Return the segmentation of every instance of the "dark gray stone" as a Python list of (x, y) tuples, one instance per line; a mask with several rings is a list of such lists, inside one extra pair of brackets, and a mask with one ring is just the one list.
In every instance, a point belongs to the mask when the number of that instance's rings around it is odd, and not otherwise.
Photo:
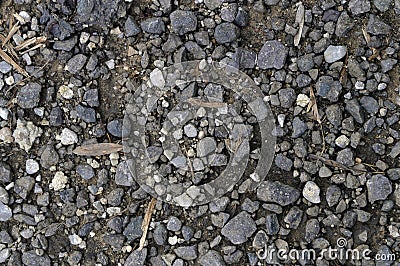
[(341, 191), (339, 187), (335, 185), (332, 185), (327, 188), (326, 197), (327, 202), (329, 207), (336, 206), (334, 205), (338, 204), (341, 197)]
[(185, 260), (193, 260), (197, 258), (197, 250), (196, 245), (191, 245), (193, 246), (181, 246), (177, 248), (174, 249), (174, 253), (179, 257)]
[(76, 108), (77, 116), (85, 122), (88, 123), (95, 123), (96, 121), (96, 112), (93, 108), (85, 107), (81, 105), (78, 105)]
[(256, 225), (254, 221), (248, 213), (243, 211), (234, 217), (222, 228), (221, 233), (224, 236), (234, 244), (236, 245), (241, 244), (247, 241), (252, 235), (256, 230)]
[(298, 117), (295, 117), (292, 122), (293, 128), (292, 138), (297, 138), (301, 136), (305, 133), (308, 128), (306, 124)]
[(153, 238), (156, 243), (156, 244), (161, 246), (165, 245), (167, 239), (168, 233), (166, 228), (164, 224), (158, 223), (153, 233)]
[(293, 164), (292, 160), (291, 160), (285, 156), (281, 154), (278, 154), (275, 159), (275, 164), (280, 168), (286, 171), (290, 171), (292, 168)]
[(145, 261), (147, 256), (147, 248), (142, 248), (144, 249), (140, 250), (137, 249), (133, 251), (132, 252), (125, 261), (124, 266), (138, 266), (145, 265)]
[(305, 235), (305, 239), (307, 243), (309, 243), (313, 241), (318, 235), (320, 231), (320, 227), (319, 222), (317, 219), (309, 219), (306, 224)]
[(119, 162), (115, 176), (115, 182), (117, 185), (126, 186), (131, 186), (135, 183), (134, 182), (131, 172), (129, 168), (129, 163), (133, 163), (130, 161), (124, 161), (120, 163)]
[(98, 90), (96, 89), (88, 89), (90, 90), (86, 91), (83, 98), (84, 100), (89, 106), (94, 107), (98, 107), (99, 105), (99, 99)]
[(349, 8), (353, 15), (357, 15), (371, 11), (370, 10), (370, 1), (368, 0), (350, 0), (349, 4)]
[(339, 97), (340, 94), (342, 90), (342, 86), (338, 80), (334, 80), (331, 76), (321, 76), (318, 80), (316, 86), (317, 91), (317, 95), (322, 96), (322, 97), (327, 99), (332, 102), (334, 102), (338, 101)]
[(9, 165), (4, 162), (1, 162), (0, 160), (0, 182), (5, 183), (11, 182), (11, 169)]
[(89, 180), (94, 177), (95, 174), (93, 168), (89, 165), (83, 165), (81, 164), (76, 167), (76, 171), (83, 179), (88, 180)]
[(389, 10), (390, 6), (392, 2), (392, 0), (374, 0), (373, 2), (375, 6), (378, 10), (382, 12), (387, 12), (385, 11)]
[(296, 99), (296, 94), (294, 90), (292, 89), (282, 89), (278, 92), (280, 104), (283, 108), (291, 108)]
[(140, 23), (140, 25), (143, 31), (144, 31), (151, 34), (162, 34), (166, 29), (165, 25), (162, 19), (157, 17), (152, 17), (154, 18), (150, 18), (146, 19)]
[(285, 65), (286, 59), (288, 52), (288, 50), (281, 42), (274, 40), (270, 41), (267, 41), (261, 49), (258, 56), (258, 66), (262, 69), (272, 69), (270, 68), (281, 69)]
[(202, 266), (224, 266), (226, 265), (222, 257), (217, 251), (213, 250), (209, 250), (209, 251), (199, 258), (199, 259), (198, 263)]
[(376, 201), (381, 200), (385, 200), (392, 192), (392, 185), (389, 179), (383, 175), (379, 174), (371, 177), (367, 182), (368, 198), (371, 203), (373, 203)]
[(257, 199), (267, 202), (271, 202), (276, 203), (282, 206), (286, 206), (293, 203), (298, 200), (300, 196), (300, 192), (296, 189), (288, 185), (286, 185), (278, 181), (265, 181), (260, 184), (257, 190)]
[(326, 111), (326, 115), (329, 122), (336, 127), (338, 127), (341, 125), (342, 121), (342, 112), (340, 108), (340, 106), (335, 104), (336, 105), (331, 105), (327, 107)]
[(54, 146), (49, 144), (50, 145), (46, 145), (41, 155), (40, 162), (40, 164), (43, 168), (48, 169), (52, 166), (57, 164), (59, 160), (59, 156), (57, 152), (54, 148)]
[(233, 57), (234, 61), (238, 64), (239, 68), (247, 69), (250, 68), (254, 68), (255, 64), (256, 64), (257, 54), (254, 52), (253, 51), (242, 48), (236, 48), (236, 51)]
[(21, 197), (21, 198), (26, 199), (29, 193), (32, 189), (35, 183), (35, 179), (32, 177), (28, 176), (24, 176), (19, 178), (15, 181), (14, 190), (14, 192)]
[(309, 71), (310, 70), (314, 67), (314, 61), (313, 59), (315, 55), (313, 54), (307, 54), (298, 58), (297, 63), (297, 65), (300, 71), (305, 72)]
[(126, 21), (124, 26), (125, 32), (125, 36), (127, 37), (131, 37), (136, 35), (140, 33), (141, 31), (140, 27), (139, 26), (134, 19), (130, 16), (129, 15)]
[(78, 54), (74, 56), (67, 62), (65, 69), (66, 67), (66, 70), (73, 74), (77, 74), (81, 71), (85, 64), (87, 60), (87, 58), (85, 55), (81, 54)]
[(195, 13), (194, 13), (190, 11), (176, 10), (170, 14), (170, 18), (173, 31), (179, 35), (183, 35), (189, 32), (194, 31), (196, 30), (197, 26), (197, 19)]
[(375, 15), (371, 14), (369, 17), (368, 23), (366, 28), (367, 32), (372, 34), (375, 35), (387, 35), (391, 33), (391, 27), (376, 17)]
[(372, 114), (376, 114), (379, 110), (379, 105), (377, 101), (372, 97), (368, 96), (363, 96), (360, 101), (361, 105), (368, 113)]
[(41, 86), (40, 84), (36, 83), (28, 83), (28, 84), (19, 89), (17, 95), (17, 102), (20, 107), (25, 108), (33, 108), (37, 106), (40, 100)]
[(63, 112), (61, 108), (59, 107), (53, 107), (49, 115), (49, 124), (52, 126), (58, 126), (62, 125), (64, 121), (63, 116)]
[(0, 221), (3, 222), (8, 221), (12, 216), (12, 211), (10, 207), (6, 205), (2, 202), (0, 200)]
[(353, 99), (348, 101), (347, 100), (345, 108), (348, 113), (355, 119), (355, 121), (361, 124), (364, 123), (364, 114), (359, 103), (357, 99)]
[(22, 257), (22, 263), (27, 266), (50, 266), (51, 264), (50, 258), (46, 256), (48, 255), (42, 256), (40, 256), (36, 254), (35, 250), (29, 250), (31, 251), (23, 252)]
[(353, 19), (348, 15), (346, 11), (342, 11), (338, 19), (336, 26), (335, 34), (340, 37), (342, 37), (346, 35), (354, 26), (355, 24)]
[(115, 137), (121, 138), (122, 136), (123, 120), (121, 119), (115, 119), (117, 120), (113, 120), (107, 123), (107, 131), (112, 135)]
[(392, 180), (399, 180), (400, 178), (400, 168), (392, 168), (394, 169), (390, 169), (387, 171), (388, 177)]
[(127, 239), (130, 242), (141, 237), (143, 232), (141, 226), (142, 226), (143, 218), (141, 217), (132, 217), (130, 220), (130, 221), (126, 226), (123, 232), (123, 234)]
[(238, 38), (239, 32), (239, 30), (237, 26), (231, 23), (225, 22), (216, 26), (214, 34), (214, 37), (217, 42), (217, 43), (222, 44), (234, 42)]
[(276, 214), (274, 213), (270, 214), (267, 214), (266, 217), (266, 234), (270, 235), (274, 235), (278, 233), (280, 228), (279, 221)]

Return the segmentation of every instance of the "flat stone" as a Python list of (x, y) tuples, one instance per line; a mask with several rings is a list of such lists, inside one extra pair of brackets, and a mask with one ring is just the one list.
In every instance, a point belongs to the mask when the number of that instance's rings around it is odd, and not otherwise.
[(369, 180), (367, 180), (366, 186), (367, 184), (368, 198), (371, 203), (373, 203), (379, 200), (386, 200), (388, 196), (392, 193), (392, 185), (389, 179), (383, 175), (380, 174), (372, 176)]
[(342, 37), (344, 36), (355, 26), (354, 19), (350, 17), (346, 11), (342, 11), (339, 17), (336, 25), (335, 34), (340, 37)]
[(83, 165), (81, 164), (76, 167), (76, 171), (83, 179), (88, 180), (89, 180), (95, 176), (95, 174), (93, 168), (89, 165)]
[(31, 251), (23, 252), (22, 257), (22, 263), (27, 266), (50, 266), (51, 264), (50, 258), (46, 255), (44, 256), (40, 256), (36, 254), (35, 250), (29, 250)]
[(328, 63), (332, 63), (337, 61), (341, 59), (346, 55), (347, 51), (347, 47), (345, 46), (335, 46), (331, 45), (325, 50), (324, 55), (325, 61)]
[(81, 54), (76, 54), (78, 55), (73, 56), (67, 63), (65, 67), (65, 71), (66, 70), (73, 74), (76, 74), (80, 72), (84, 66), (87, 60), (87, 58), (85, 55)]
[(140, 23), (140, 25), (143, 31), (144, 31), (151, 34), (160, 34), (164, 32), (165, 32), (166, 28), (164, 23), (162, 19), (157, 17), (152, 17), (154, 18), (150, 18), (146, 19)]
[(21, 198), (26, 199), (28, 195), (33, 188), (35, 183), (35, 179), (29, 176), (23, 176), (19, 178), (15, 181), (14, 190), (14, 192), (21, 197)]
[(123, 120), (121, 119), (116, 119), (107, 123), (107, 130), (111, 135), (115, 137), (120, 138), (122, 137), (123, 125)]
[(345, 108), (347, 112), (349, 112), (351, 116), (355, 119), (355, 121), (361, 124), (365, 123), (364, 122), (364, 114), (359, 103), (357, 99), (354, 98), (354, 99), (347, 101), (346, 104)]
[(371, 14), (369, 17), (368, 23), (366, 29), (367, 32), (374, 35), (387, 35), (391, 33), (391, 27), (376, 17), (375, 15)]
[(244, 211), (242, 211), (228, 222), (221, 230), (221, 234), (230, 240), (235, 245), (241, 244), (247, 241), (257, 229), (256, 225), (254, 221), (248, 213)]
[(280, 168), (286, 171), (290, 171), (292, 168), (293, 164), (292, 160), (291, 160), (285, 156), (281, 154), (278, 154), (275, 159), (275, 164)]
[(0, 182), (4, 183), (8, 183), (11, 182), (11, 169), (9, 165), (7, 163), (3, 162), (0, 161)]
[(295, 117), (293, 120), (292, 125), (293, 123), (293, 129), (292, 138), (297, 138), (303, 135), (308, 128), (306, 124), (298, 117)]
[(270, 68), (281, 69), (285, 65), (286, 59), (288, 53), (288, 49), (279, 41), (273, 40), (271, 41), (267, 41), (261, 49), (258, 55), (258, 60), (257, 65), (262, 69), (272, 69)]
[(126, 186), (131, 186), (135, 183), (134, 182), (130, 169), (129, 171), (129, 161), (124, 161), (120, 163), (119, 162), (115, 176), (115, 182), (117, 185)]
[(12, 66), (5, 61), (0, 61), (0, 72), (4, 74), (6, 74), (12, 70)]
[(198, 263), (202, 266), (224, 266), (226, 265), (222, 257), (217, 251), (213, 250), (209, 250), (209, 251), (199, 258), (199, 259)]
[(126, 226), (123, 232), (123, 234), (127, 239), (130, 242), (141, 237), (143, 232), (141, 227), (143, 220), (143, 218), (141, 217), (132, 217), (130, 220), (130, 221)]
[(151, 146), (146, 149), (147, 153), (148, 159), (151, 163), (154, 163), (159, 159), (163, 152), (163, 148), (161, 147), (155, 146)]
[(368, 0), (350, 0), (349, 4), (349, 8), (353, 15), (357, 15), (371, 11), (370, 10), (370, 1)]
[(288, 185), (286, 185), (278, 181), (263, 181), (260, 185), (257, 190), (257, 199), (267, 202), (271, 202), (276, 203), (282, 206), (286, 206), (293, 203), (298, 200), (300, 196), (300, 192), (296, 189)]
[(195, 245), (191, 245), (193, 246), (181, 246), (175, 249), (174, 248), (174, 253), (179, 257), (185, 260), (193, 260), (197, 258), (197, 249)]
[(375, 7), (381, 12), (387, 12), (385, 11), (389, 10), (390, 6), (392, 2), (392, 0), (374, 0), (373, 2)]
[(147, 256), (147, 248), (143, 248), (142, 250), (135, 249), (135, 250), (131, 252), (131, 253), (125, 261), (124, 266), (134, 266), (145, 265), (145, 261)]
[(96, 112), (93, 108), (85, 107), (81, 105), (78, 105), (76, 108), (77, 116), (85, 122), (88, 123), (95, 123), (96, 121)]
[(183, 35), (189, 32), (194, 31), (196, 30), (197, 26), (197, 19), (195, 13), (190, 11), (176, 10), (170, 14), (170, 19), (173, 31), (179, 35)]
[(39, 100), (40, 102), (41, 85), (37, 83), (28, 83), (28, 84), (19, 89), (17, 95), (17, 102), (20, 107), (27, 109), (33, 108), (38, 106)]
[(214, 34), (215, 40), (220, 44), (229, 43), (234, 42), (238, 38), (239, 30), (237, 26), (231, 23), (225, 22), (222, 23), (216, 26)]
[(8, 221), (12, 216), (12, 212), (11, 208), (6, 205), (2, 202), (0, 200), (0, 221), (5, 222), (3, 221)]
[(126, 37), (130, 37), (135, 36), (141, 32), (141, 30), (139, 26), (134, 19), (130, 16), (129, 15), (126, 21), (124, 26), (125, 34)]
[(210, 137), (208, 137), (201, 139), (197, 144), (197, 156), (199, 157), (203, 157), (208, 155), (215, 151), (216, 147), (216, 143), (214, 139)]

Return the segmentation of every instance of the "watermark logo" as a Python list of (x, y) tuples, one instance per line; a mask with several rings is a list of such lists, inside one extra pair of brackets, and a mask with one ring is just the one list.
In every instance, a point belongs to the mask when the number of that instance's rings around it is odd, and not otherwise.
[[(156, 69), (152, 71), (149, 78), (139, 86), (126, 105), (123, 128), (123, 141), (124, 151), (127, 156), (130, 170), (138, 184), (152, 196), (172, 204), (187, 207), (205, 204), (231, 191), (234, 186), (244, 174), (250, 161), (251, 144), (256, 134), (257, 147), (252, 159), (251, 172), (247, 173), (248, 179), (246, 184), (249, 190), (255, 189), (264, 179), (268, 172), (272, 163), (275, 151), (274, 118), (269, 106), (264, 100), (264, 95), (251, 78), (239, 70), (224, 64), (203, 60), (179, 63), (162, 69)], [(204, 167), (225, 167), (212, 177), (204, 176)], [(196, 84), (203, 84), (202, 93), (195, 93), (198, 88)], [(217, 127), (221, 129), (218, 136), (215, 132)]]
[(265, 261), (270, 264), (277, 264), (290, 261), (315, 261), (323, 259), (330, 261), (340, 260), (341, 261), (358, 261), (362, 260), (385, 261), (395, 261), (397, 255), (393, 253), (374, 253), (369, 249), (355, 249), (347, 248), (348, 244), (347, 240), (344, 238), (339, 238), (336, 243), (336, 247), (330, 247), (318, 250), (314, 249), (278, 249), (271, 245), (266, 244), (264, 248), (257, 251), (258, 260)]

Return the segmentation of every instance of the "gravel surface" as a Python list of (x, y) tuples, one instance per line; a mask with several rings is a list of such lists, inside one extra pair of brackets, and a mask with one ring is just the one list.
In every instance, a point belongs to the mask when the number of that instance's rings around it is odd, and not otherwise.
[[(16, 266), (63, 265), (166, 265), (170, 266), (191, 265), (213, 266), (226, 265), (400, 265), (400, 0), (307, 0), (300, 2), (285, 0), (182, 0), (99, 0), (53, 1), (8, 0), (0, 2), (0, 37), (2, 44), (0, 58), (0, 265)], [(359, 258), (318, 256), (321, 250), (339, 248), (372, 252)], [(279, 257), (277, 251), (303, 250), (314, 249), (318, 257)], [(217, 63), (224, 67), (222, 72), (207, 67)], [(196, 65), (184, 63), (196, 60)], [(272, 256), (262, 256), (270, 250)]]

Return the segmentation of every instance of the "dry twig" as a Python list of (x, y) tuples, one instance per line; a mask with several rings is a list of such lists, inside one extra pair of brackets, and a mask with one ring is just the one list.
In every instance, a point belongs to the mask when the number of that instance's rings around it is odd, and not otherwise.
[(138, 249), (139, 251), (143, 249), (146, 239), (148, 230), (150, 223), (153, 211), (157, 200), (154, 198), (152, 198), (149, 204), (144, 217), (141, 228), (143, 232), (139, 243), (139, 247)]

